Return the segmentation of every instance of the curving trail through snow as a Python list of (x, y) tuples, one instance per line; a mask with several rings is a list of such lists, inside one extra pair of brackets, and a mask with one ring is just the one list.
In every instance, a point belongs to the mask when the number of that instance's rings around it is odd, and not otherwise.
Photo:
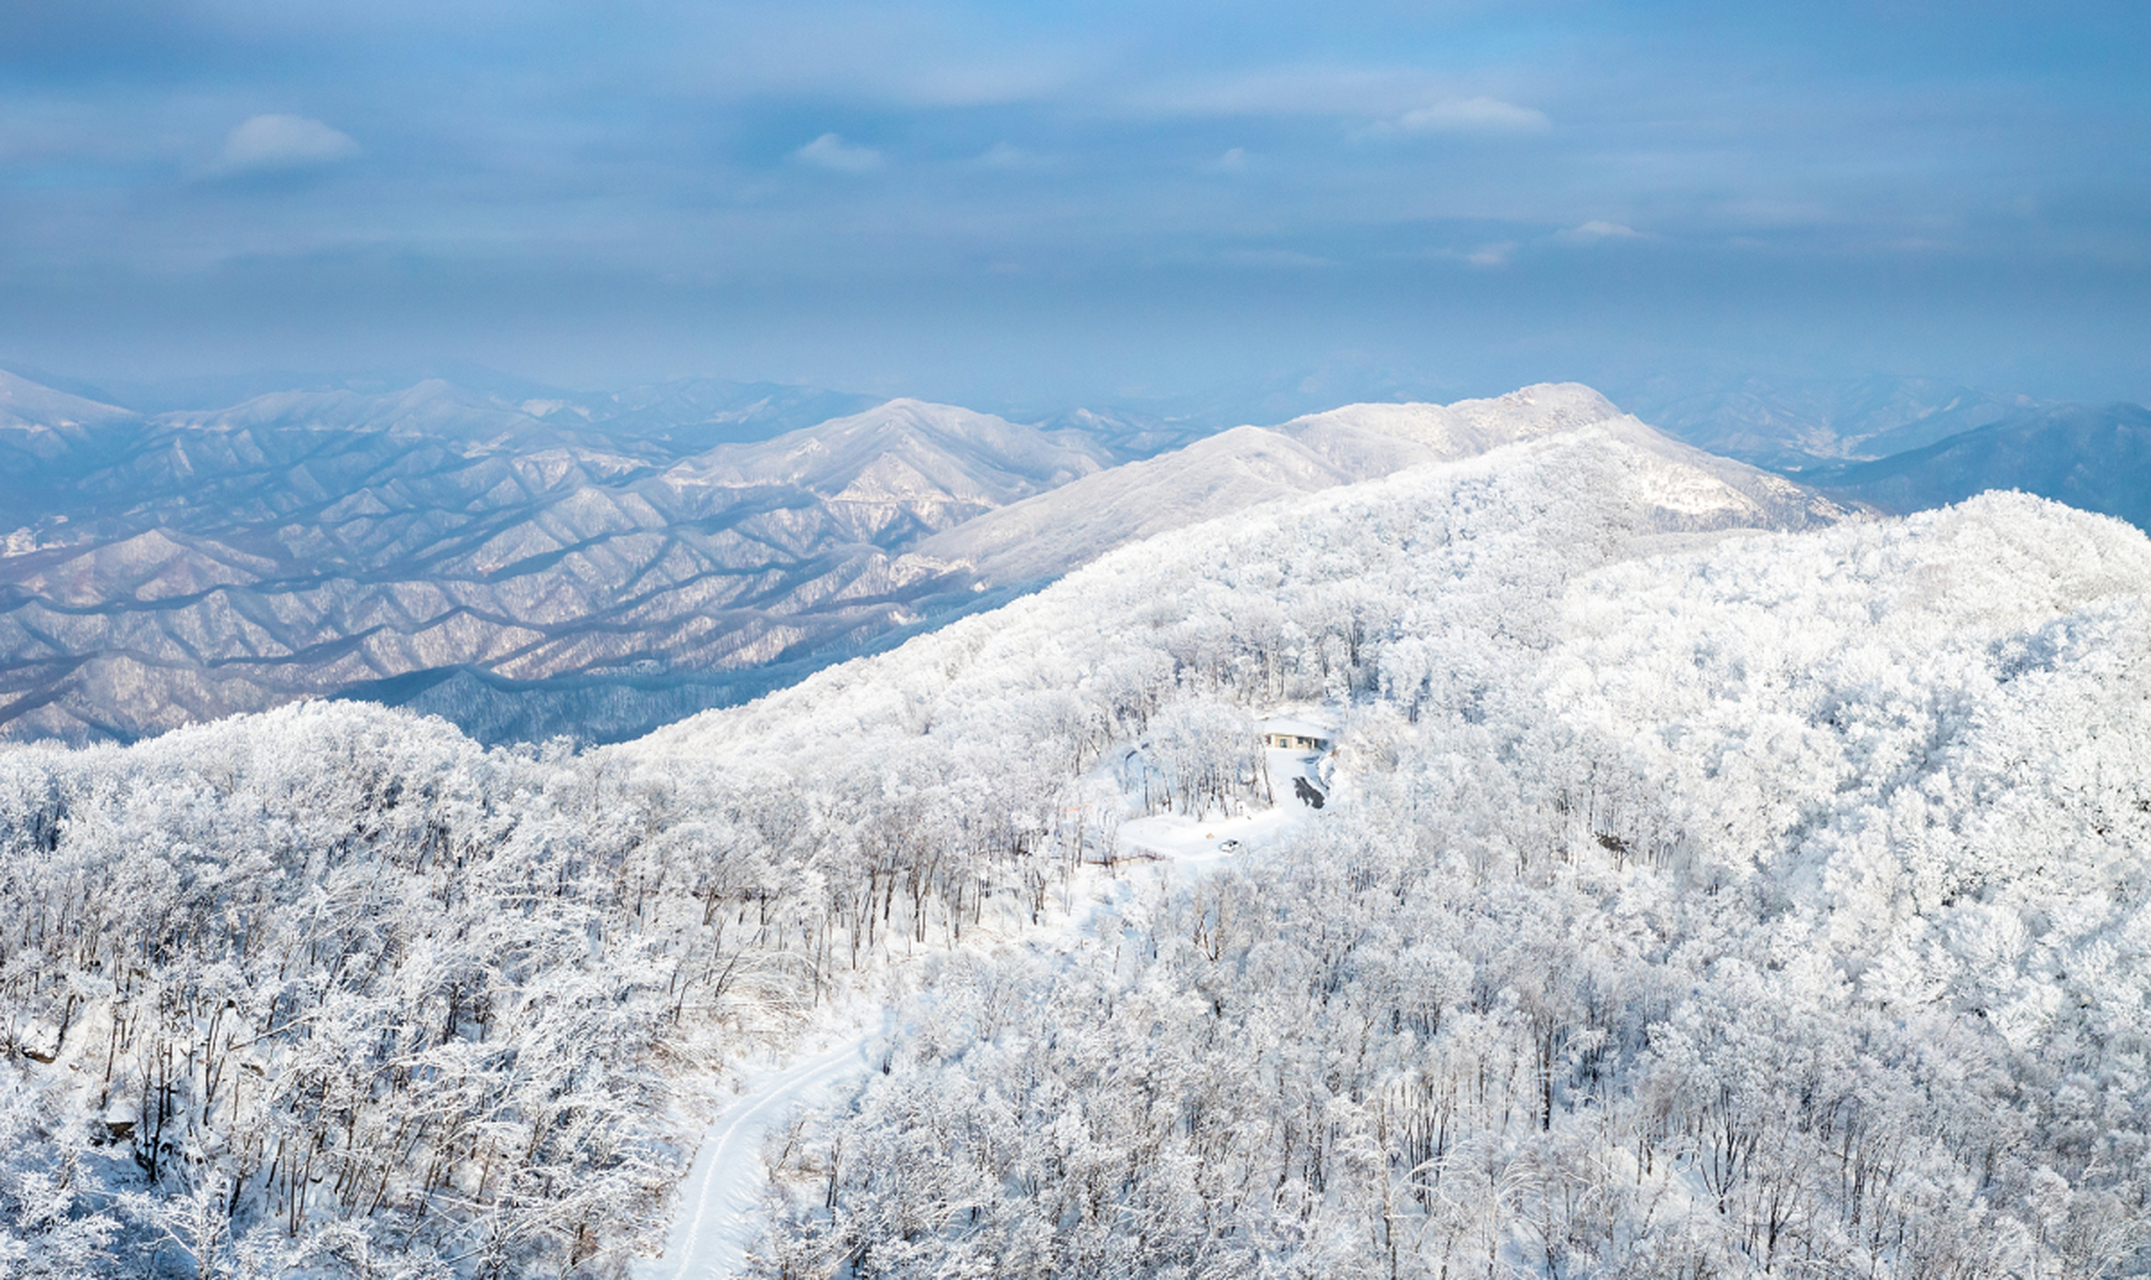
[[(826, 1107), (848, 1098), (879, 1065), (882, 1050), (893, 1034), (893, 1007), (879, 1027), (856, 1035), (816, 1055), (752, 1078), (749, 1087), (709, 1126), (679, 1192), (677, 1215), (660, 1258), (637, 1260), (631, 1272), (636, 1280), (729, 1280), (743, 1272), (748, 1253), (765, 1225), (760, 1210), (766, 1175), (762, 1157), (763, 1141), (800, 1107)], [(1164, 814), (1123, 824), (1120, 844), (1160, 860), (1160, 869), (1181, 876), (1202, 876), (1229, 861), (1235, 853), (1261, 847), (1312, 814), (1305, 806), (1289, 800), (1261, 813), (1212, 820)], [(1066, 919), (1059, 932), (1071, 937), (1088, 933), (1102, 900)], [(1274, 752), (1273, 775), (1290, 776), (1302, 766), (1298, 756)], [(1124, 896), (1133, 886), (1119, 882), (1107, 897)]]
[(800, 1106), (829, 1104), (848, 1094), (877, 1065), (886, 1027), (860, 1034), (820, 1054), (761, 1076), (708, 1129), (679, 1193), (679, 1209), (663, 1256), (636, 1261), (635, 1280), (726, 1280), (743, 1272), (748, 1250), (761, 1228), (759, 1208), (766, 1175), (761, 1157), (764, 1139)]

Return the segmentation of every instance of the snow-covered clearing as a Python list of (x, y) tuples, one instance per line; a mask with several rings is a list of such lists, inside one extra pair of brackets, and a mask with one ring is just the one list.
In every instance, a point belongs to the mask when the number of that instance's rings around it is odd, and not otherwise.
[(1119, 844), (1125, 856), (1155, 860), (1186, 870), (1204, 869), (1274, 840), (1283, 831), (1308, 817), (1314, 810), (1292, 792), (1293, 779), (1314, 777), (1314, 757), (1308, 753), (1273, 750), (1266, 753), (1276, 801), (1271, 809), (1230, 817), (1198, 817), (1167, 813), (1128, 821), (1120, 827)]

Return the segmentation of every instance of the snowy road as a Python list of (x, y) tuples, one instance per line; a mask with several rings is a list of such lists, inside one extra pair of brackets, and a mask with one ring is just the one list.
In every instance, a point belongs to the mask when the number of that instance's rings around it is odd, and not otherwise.
[[(636, 1261), (634, 1280), (728, 1280), (744, 1271), (747, 1253), (762, 1230), (761, 1199), (766, 1177), (762, 1154), (764, 1140), (802, 1106), (823, 1107), (847, 1099), (880, 1063), (882, 1050), (892, 1033), (886, 1023), (807, 1058), (750, 1078), (746, 1090), (710, 1125), (679, 1193), (678, 1214), (661, 1257)], [(1159, 859), (1180, 875), (1203, 875), (1239, 853), (1261, 847), (1312, 814), (1305, 806), (1289, 800), (1268, 811), (1232, 818), (1199, 819), (1168, 814), (1129, 822), (1121, 828), (1121, 846)], [(1094, 910), (1076, 912), (1061, 928), (1070, 937), (1090, 932)], [(1123, 881), (1108, 898), (1132, 891)]]
[(887, 1030), (879, 1028), (856, 1036), (824, 1052), (753, 1079), (749, 1087), (709, 1128), (679, 1194), (679, 1213), (661, 1258), (637, 1260), (635, 1280), (726, 1280), (744, 1270), (747, 1250), (761, 1229), (760, 1199), (766, 1181), (761, 1151), (764, 1140), (800, 1106), (822, 1106), (848, 1096), (877, 1065)]

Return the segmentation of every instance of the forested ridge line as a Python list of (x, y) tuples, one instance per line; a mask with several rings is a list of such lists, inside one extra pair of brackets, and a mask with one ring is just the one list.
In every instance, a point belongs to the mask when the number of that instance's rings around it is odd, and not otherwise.
[(2016, 495), (1994, 495), (1946, 512), (1547, 574), (1543, 590), (1516, 590), (1547, 562), (1488, 549), (1389, 629), (1346, 735), (1333, 813), (1229, 874), (1142, 905), (1068, 965), (1019, 956), (952, 961), (909, 1015), (920, 1028), (882, 1077), (778, 1162), (764, 1275), (1643, 1277), (2095, 1277), (2151, 1273), (2151, 1119), (2145, 1013), (2151, 987), (2150, 548), (2134, 530)]
[[(1920, 753), (1962, 739), (1973, 722), (2046, 726), (1966, 692), (2113, 652), (2151, 563), (2140, 536), (2036, 502), (1996, 499), (1920, 521), (1734, 541), (1669, 559), (1630, 561), (1652, 524), (1648, 468), (1607, 440), (1558, 441), (1335, 493), (1117, 553), (1060, 586), (757, 702), (609, 750), (481, 750), (441, 723), (349, 704), (304, 706), (182, 731), (125, 749), (16, 748), (0, 756), (0, 1001), (7, 1012), (3, 1249), (22, 1274), (129, 1274), (151, 1250), (162, 1274), (612, 1275), (654, 1244), (704, 1081), (904, 959), (1041, 917), (1128, 815), (1266, 804), (1252, 718), (1270, 706), (1321, 701), (1352, 710), (1341, 748), (1348, 804), (1317, 845), (1344, 885), (1257, 867), (1201, 903), (1162, 903), (1113, 967), (943, 978), (934, 999), (959, 1012), (973, 986), (1024, 996), (1023, 1011), (911, 1040), (862, 1104), (784, 1174), (801, 1198), (768, 1255), (781, 1270), (896, 1274), (963, 1265), (1152, 1273), (1227, 1264), (1353, 1275), (1372, 1218), (1343, 1187), (1388, 1188), (1383, 1222), (1422, 1241), (1388, 1259), (1459, 1257), (1579, 1275), (1574, 1252), (1534, 1263), (1518, 1242), (1513, 1193), (1475, 1203), (1472, 1237), (1407, 1204), (1426, 1172), (1356, 1146), (1359, 1173), (1277, 1208), (1308, 1154), (1336, 1172), (1340, 1132), (1283, 1110), (1192, 1148), (1147, 1147), (1202, 1192), (1159, 1234), (1126, 1197), (1176, 1204), (1142, 1165), (1078, 1164), (1023, 1178), (936, 1130), (930, 1199), (864, 1211), (857, 1154), (926, 1140), (886, 1102), (933, 1071), (951, 1099), (983, 1086), (1011, 1031), (1062, 1102), (1034, 1113), (1060, 1143), (1138, 1097), (1167, 1135), (1175, 1086), (1069, 1082), (1090, 1036), (1136, 1034), (1158, 1063), (1224, 1051), (1341, 1124), (1356, 1090), (1476, 1024), (1494, 1028), (1467, 1121), (1482, 1146), (1513, 1124), (1573, 1136), (1569, 1116), (1629, 1096), (1683, 978), (1741, 991), (1705, 957), (1736, 903), (1774, 922), (1814, 915), (1813, 881), (1839, 895), (1808, 942), (1858, 1007), (1883, 1011), (1941, 982), (1916, 966), (1930, 939), (1955, 947), (1974, 892), (1843, 817), (1904, 806)], [(1402, 930), (1407, 951), (1454, 913), (1489, 914), (1471, 894), (1507, 895), (1504, 920), (1571, 920), (1563, 945), (1589, 948), (1608, 914), (1671, 958), (1623, 988), (1548, 987), (1545, 1025), (1499, 1011), (1515, 980), (1468, 949), (1413, 977), (1417, 1013), (1366, 1000), (1356, 1075), (1321, 1064), (1376, 935)], [(2046, 986), (2007, 986), (2110, 935), (2037, 898), (2055, 944), (1995, 942), (1983, 1053), (2004, 1036), (2015, 1097), (2094, 1098), (2129, 1133), (2134, 1087), (2017, 1070), (2057, 1062)], [(1965, 783), (2043, 832), (2060, 811), (2105, 822), (2106, 872), (2081, 909), (2127, 907), (2137, 831), (2111, 760), (2102, 786), (2061, 811), (1993, 769)], [(2041, 1159), (2063, 1188), (2063, 1227), (2102, 1204), (2141, 1205), (2131, 1146)], [(1247, 1044), (1238, 1019), (1294, 994), (1307, 927), (1330, 939), (1304, 1008)], [(2093, 1065), (2119, 1082), (2133, 1041), (2100, 1021)], [(1130, 982), (1170, 1001), (1172, 1018), (1129, 1021), (1144, 1005), (1090, 996)], [(1689, 1173), (1677, 1107), (1647, 1162)], [(1972, 1184), (2001, 1220), (2027, 1220), (1999, 1173)], [(987, 1253), (994, 1202), (1030, 1252)], [(1241, 1211), (1278, 1168), (1265, 1210), (1280, 1236)], [(2138, 952), (2119, 950), (2100, 969), (2125, 990)], [(1997, 844), (1981, 885), (2021, 883)], [(1697, 611), (1698, 581), (1739, 607)], [(1875, 1274), (1921, 1273), (1870, 1247)], [(1746, 937), (1720, 949), (1767, 975)], [(1695, 1005), (1701, 1036), (1731, 1024)], [(1831, 680), (1791, 681), (1829, 657)]]

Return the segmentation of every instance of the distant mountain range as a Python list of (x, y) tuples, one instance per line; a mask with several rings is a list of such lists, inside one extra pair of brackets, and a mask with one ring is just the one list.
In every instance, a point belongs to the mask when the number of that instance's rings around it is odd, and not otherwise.
[[(131, 737), (190, 721), (353, 688), (452, 712), (459, 687), (482, 703), (520, 682), (559, 700), (561, 679), (609, 680), (610, 716), (590, 716), (588, 691), (564, 707), (608, 736), (740, 695), (735, 686), (683, 690), (677, 674), (725, 673), (869, 640), (933, 613), (974, 604), (973, 581), (901, 556), (917, 538), (1110, 465), (1116, 456), (1080, 433), (1044, 431), (964, 410), (900, 400), (779, 435), (769, 429), (830, 404), (827, 394), (689, 385), (618, 398), (611, 419), (576, 404), (505, 404), (435, 380), (384, 396), (344, 391), (269, 394), (226, 409), (143, 415), (0, 375), (0, 576), (0, 730), (16, 736)], [(532, 734), (563, 718), (486, 710), (502, 733)]]
[(1877, 460), (1815, 468), (1799, 473), (1805, 482), (1894, 511), (1910, 511), (1948, 505), (1989, 489), (2019, 489), (2151, 529), (2151, 410), (2130, 403), (2103, 405), (2059, 405), (2016, 411), (1990, 424)]
[(1140, 455), (1181, 429), (1079, 412), (1040, 426), (908, 399), (859, 408), (858, 398), (801, 388), (692, 381), (613, 394), (483, 394), (437, 379), (383, 394), (343, 388), (265, 393), (224, 408), (144, 413), (0, 374), (0, 661), (0, 732), (12, 737), (122, 738), (314, 695), (358, 696), (443, 713), (484, 739), (623, 738), (708, 706), (738, 702), (827, 662), (1003, 600), (1130, 540), (1298, 494), (1553, 433), (1594, 428), (1625, 434), (1667, 459), (1699, 529), (1721, 508), (1783, 516), (1811, 499), (1786, 481), (1675, 444), (1582, 387), (1550, 387), (1456, 406), (1376, 405), (1226, 432), (1144, 461)]
[(1029, 424), (951, 406), (763, 383), (689, 380), (610, 393), (566, 392), (481, 373), (482, 391), (436, 378), (385, 391), (365, 384), (263, 392), (215, 409), (168, 407), (176, 400), (259, 384), (207, 382), (131, 389), (132, 408), (0, 372), (0, 737), (117, 740), (308, 696), (354, 696), (444, 714), (484, 741), (627, 738), (696, 711), (753, 697), (818, 667), (1009, 599), (1128, 542), (1293, 496), (1569, 431), (1607, 432), (1654, 458), (1659, 530), (1809, 526), (1859, 505), (1906, 511), (2012, 486), (2151, 527), (2151, 412), (2135, 406), (2020, 405), (1950, 384), (1901, 379), (1775, 389), (1758, 382), (1664, 398), (1668, 436), (1575, 383), (1450, 404), (1369, 403), (1215, 432), (1199, 418), (1070, 409)]
[(1659, 428), (1702, 449), (1789, 474), (1848, 461), (1871, 460), (1928, 445), (1955, 434), (1985, 426), (2038, 404), (2028, 397), (2000, 395), (1940, 379), (1880, 376), (1851, 379), (1773, 379), (1752, 375), (1722, 378), (1695, 373), (1645, 378), (1615, 391), (1622, 404)]
[(2019, 489), (2151, 529), (2151, 411), (2139, 405), (2054, 403), (1992, 393), (1937, 379), (1874, 377), (1851, 380), (1772, 380), (1752, 376), (1723, 380), (1665, 377), (1645, 382), (1622, 396), (1623, 404), (1662, 429), (1701, 448), (1779, 472), (1844, 499), (1897, 513), (1946, 506), (1991, 489)]

